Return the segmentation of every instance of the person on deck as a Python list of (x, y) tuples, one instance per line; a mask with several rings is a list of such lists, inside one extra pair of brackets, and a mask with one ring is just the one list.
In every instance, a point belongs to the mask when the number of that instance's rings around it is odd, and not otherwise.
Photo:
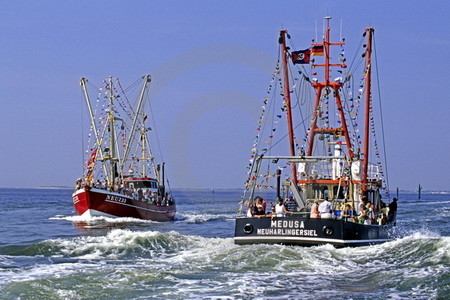
[(249, 205), (248, 207), (246, 216), (248, 217), (252, 217), (254, 212), (254, 207), (253, 205)]
[(358, 212), (357, 210), (358, 215), (357, 217), (358, 223), (363, 224), (364, 224), (365, 220), (368, 219), (368, 213), (366, 209), (367, 204), (367, 200), (365, 196), (363, 196), (358, 206)]
[(266, 214), (266, 213), (262, 205), (257, 205), (254, 212), (254, 216), (260, 217), (261, 216), (265, 216)]
[(397, 207), (397, 198), (393, 198), (393, 200), (388, 206), (389, 209), (388, 212), (387, 222), (391, 222), (395, 220), (396, 219)]
[(255, 201), (254, 214), (257, 215), (265, 215), (266, 209), (265, 201), (263, 201), (263, 198), (259, 196), (257, 196), (256, 198), (255, 196)]
[(278, 217), (284, 217), (286, 213), (289, 213), (286, 209), (281, 198), (278, 198), (278, 202), (275, 207), (275, 216)]
[(260, 196), (256, 196), (255, 199), (254, 199), (257, 206), (260, 205), (262, 205), (264, 210), (265, 212), (266, 210), (266, 208), (267, 204), (265, 200), (261, 197)]
[(364, 214), (365, 216), (363, 220), (363, 224), (367, 225), (371, 225), (371, 209), (370, 207), (371, 203), (367, 201), (365, 203)]
[(366, 220), (368, 220), (368, 211), (366, 210), (366, 206), (364, 205), (361, 209), (360, 207), (360, 211), (357, 218), (358, 222), (358, 223), (362, 224), (366, 224)]
[(349, 222), (353, 221), (354, 212), (351, 208), (351, 205), (346, 203), (345, 208), (342, 212), (342, 216), (341, 214), (342, 220)]
[(370, 203), (369, 206), (369, 219), (371, 224), (377, 224), (377, 217), (378, 213), (376, 209), (374, 204), (372, 203)]
[(330, 201), (329, 203), (328, 197), (325, 197), (323, 202), (319, 205), (318, 209), (320, 213), (320, 217), (323, 219), (328, 219), (332, 218), (332, 205)]
[(319, 200), (317, 199), (315, 199), (314, 202), (311, 207), (310, 218), (320, 218), (320, 214), (318, 209), (319, 205)]
[(261, 197), (260, 196), (262, 207), (263, 205), (264, 211), (266, 211), (267, 206), (267, 202)]
[(298, 206), (296, 201), (291, 197), (285, 199), (284, 205), (287, 211), (294, 212), (296, 212), (298, 210)]

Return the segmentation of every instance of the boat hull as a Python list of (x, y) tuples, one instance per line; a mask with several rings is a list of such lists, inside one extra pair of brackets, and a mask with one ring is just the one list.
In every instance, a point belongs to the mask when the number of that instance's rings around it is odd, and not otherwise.
[(174, 220), (176, 212), (176, 205), (165, 206), (150, 204), (119, 193), (111, 192), (106, 190), (93, 188), (91, 189), (83, 188), (74, 192), (72, 196), (75, 209), (78, 215), (91, 216), (129, 217), (155, 221), (170, 221)]
[(259, 244), (257, 243), (309, 246), (313, 246), (327, 244), (331, 244), (336, 247), (363, 246), (377, 244), (392, 240), (390, 233), (392, 226), (388, 225), (366, 225), (335, 219), (312, 219), (299, 216), (288, 216), (286, 217), (248, 217), (236, 219), (235, 234), (234, 240), (236, 244)]

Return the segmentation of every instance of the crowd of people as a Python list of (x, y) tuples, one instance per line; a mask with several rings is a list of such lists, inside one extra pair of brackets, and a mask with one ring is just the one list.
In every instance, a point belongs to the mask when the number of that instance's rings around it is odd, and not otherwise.
[[(104, 189), (110, 191), (112, 191), (131, 197), (136, 200), (144, 202), (149, 204), (161, 206), (169, 206), (174, 204), (173, 198), (167, 193), (161, 196), (158, 192), (151, 190), (147, 188), (135, 188), (135, 187), (122, 184), (116, 186), (112, 188), (108, 188), (106, 182), (102, 182), (98, 180), (92, 183), (89, 187), (92, 188)], [(81, 179), (78, 179), (76, 183), (76, 189), (82, 188), (83, 184)]]
[[(344, 202), (341, 209), (334, 209), (332, 204), (326, 196), (324, 200), (320, 205), (318, 200), (316, 199), (311, 207), (310, 218), (318, 218), (327, 219), (335, 217), (338, 217), (346, 221), (369, 225), (374, 224), (382, 225), (394, 221), (395, 219), (397, 208), (397, 199), (393, 197), (393, 201), (388, 205), (381, 201), (381, 208), (379, 211), (374, 204), (370, 202), (364, 197), (362, 197), (357, 210), (353, 209), (351, 202)], [(333, 215), (333, 211), (338, 213)]]
[[(310, 218), (319, 218), (324, 219), (339, 218), (348, 222), (352, 222), (369, 225), (374, 224), (382, 225), (394, 221), (396, 216), (397, 206), (397, 199), (393, 197), (393, 201), (388, 205), (381, 201), (381, 207), (380, 211), (376, 208), (374, 204), (370, 202), (363, 196), (356, 211), (350, 202), (344, 202), (335, 206), (341, 206), (336, 210), (326, 195), (321, 203), (317, 198), (312, 203), (310, 211)], [(267, 205), (265, 200), (259, 196), (254, 197), (254, 204), (249, 205), (247, 213), (247, 217), (253, 217), (272, 216), (281, 217), (298, 212), (298, 206), (296, 201), (291, 197), (287, 197), (284, 201), (278, 197), (276, 205), (271, 205), (270, 211), (266, 211)]]
[(252, 204), (248, 207), (247, 216), (251, 217), (272, 216), (282, 217), (288, 214), (292, 214), (298, 211), (298, 206), (295, 200), (291, 197), (287, 197), (284, 201), (278, 197), (276, 205), (271, 205), (271, 209), (267, 212), (267, 204), (265, 200), (259, 196), (254, 197), (254, 204)]

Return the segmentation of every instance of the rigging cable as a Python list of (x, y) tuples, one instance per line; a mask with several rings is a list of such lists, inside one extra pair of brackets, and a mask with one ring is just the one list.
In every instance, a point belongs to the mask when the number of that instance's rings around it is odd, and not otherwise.
[(374, 47), (375, 66), (376, 71), (377, 85), (378, 96), (379, 100), (380, 112), (381, 125), (382, 135), (383, 144), (384, 158), (385, 167), (387, 191), (389, 192), (389, 183), (388, 170), (387, 157), (385, 139), (383, 115), (382, 110), (381, 91), (379, 77), (378, 61), (377, 58), (375, 40), (375, 35), (373, 35)]
[(85, 138), (84, 131), (84, 113), (83, 106), (84, 108), (83, 101), (83, 91), (80, 96), (81, 103), (80, 110), (81, 116), (80, 114), (81, 120), (81, 145), (82, 143), (81, 152), (81, 161), (82, 159), (81, 167), (83, 176), (84, 178), (84, 167), (85, 159), (86, 159), (84, 155), (85, 155), (85, 151), (84, 136)]
[[(356, 52), (351, 62), (349, 67), (348, 68), (348, 73), (354, 73), (351, 70), (353, 69), (353, 65), (358, 56), (358, 52)], [(364, 40), (364, 36), (362, 36), (360, 40), (359, 45), (358, 44), (357, 49), (360, 49), (363, 44)], [(357, 69), (360, 63), (361, 63), (360, 61), (354, 69)]]

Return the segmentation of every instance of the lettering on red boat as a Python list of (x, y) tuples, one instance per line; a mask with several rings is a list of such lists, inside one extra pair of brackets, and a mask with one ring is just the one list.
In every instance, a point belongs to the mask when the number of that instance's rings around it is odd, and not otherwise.
[(107, 201), (109, 201), (121, 203), (126, 203), (127, 201), (127, 199), (119, 196), (109, 195), (107, 195), (106, 200)]
[(75, 204), (79, 202), (80, 201), (77, 195), (76, 195), (74, 196), (73, 197), (73, 203)]

